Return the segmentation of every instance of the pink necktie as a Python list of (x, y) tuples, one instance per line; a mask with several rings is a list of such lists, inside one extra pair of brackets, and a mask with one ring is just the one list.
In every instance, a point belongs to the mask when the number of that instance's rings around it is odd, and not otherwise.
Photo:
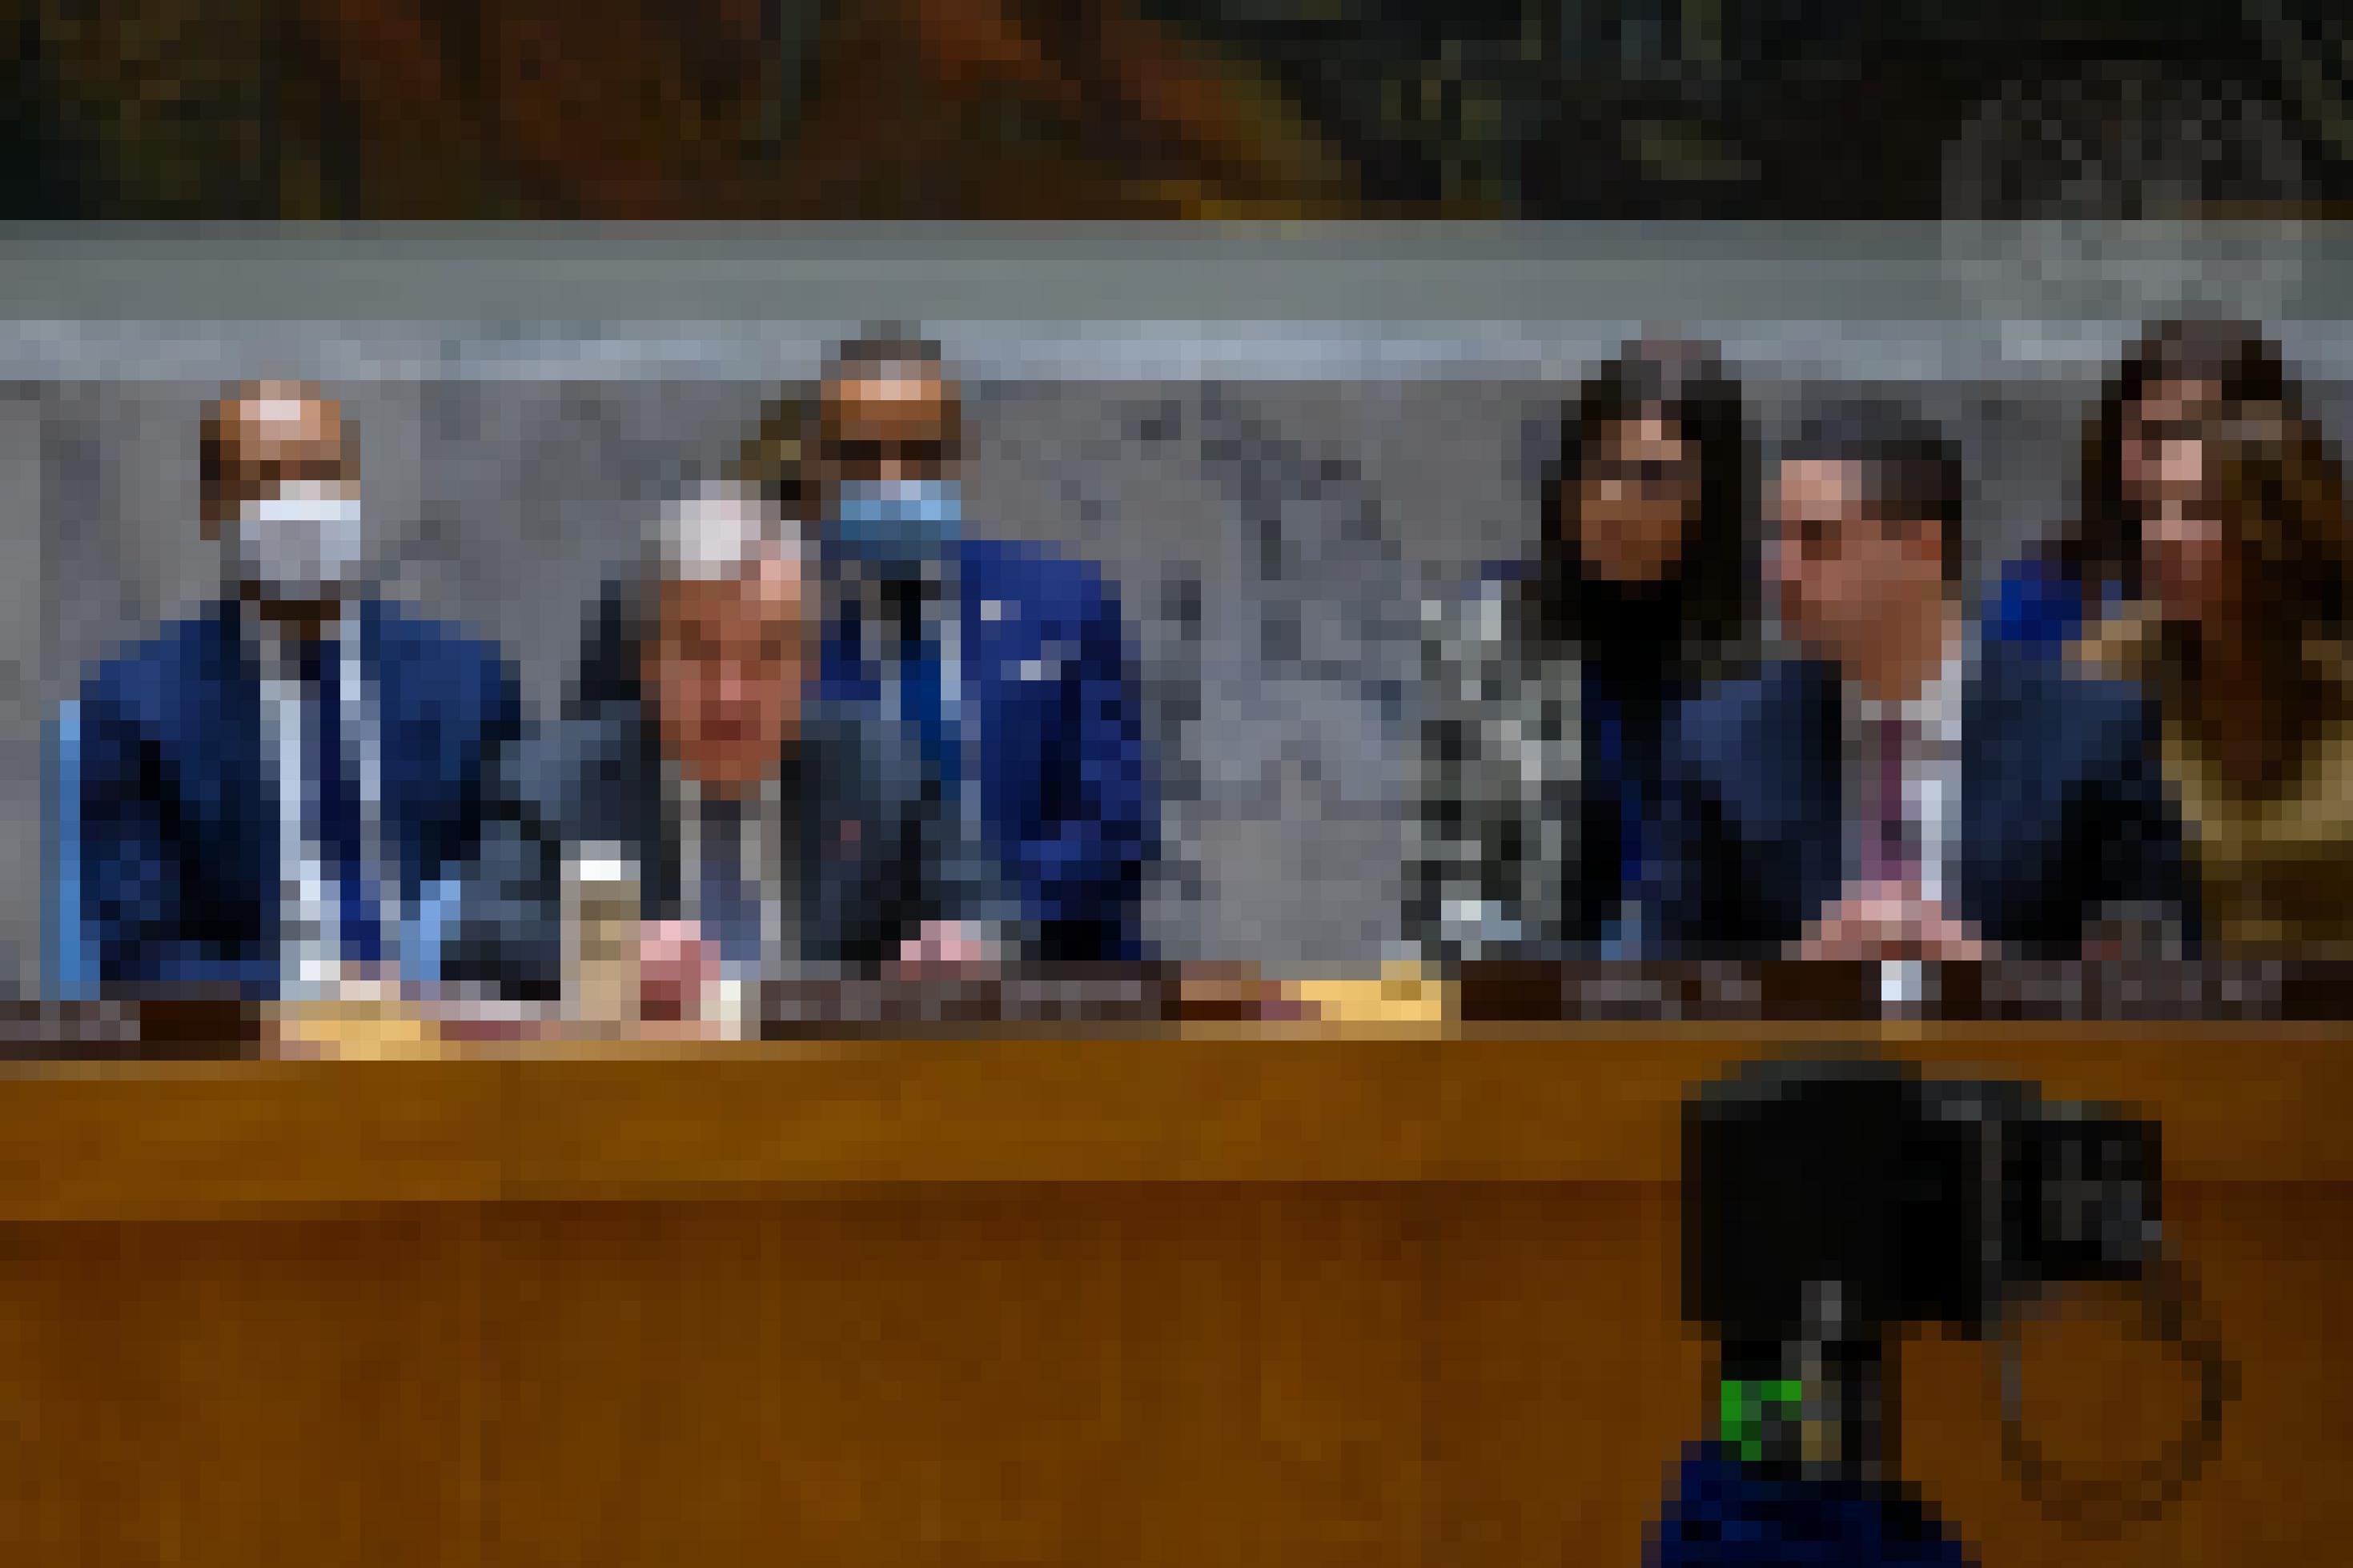
[(1877, 880), (1905, 881), (1915, 870), (1903, 796), (1904, 771), (1904, 731), (1902, 719), (1892, 716), (1881, 720), (1877, 818), (1866, 856), (1866, 874)]

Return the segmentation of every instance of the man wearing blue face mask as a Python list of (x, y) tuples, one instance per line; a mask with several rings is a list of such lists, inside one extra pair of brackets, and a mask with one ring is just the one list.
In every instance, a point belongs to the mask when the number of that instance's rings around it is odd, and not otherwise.
[(933, 345), (883, 333), (843, 346), (828, 370), (819, 400), (813, 479), (835, 604), (821, 655), (820, 679), (829, 697), (874, 703), (913, 729), (945, 786), (965, 837), (997, 866), (1000, 891), (984, 919), (927, 924), (904, 958), (1015, 956), (1057, 961), (1123, 960), (1142, 956), (1138, 921), (1145, 866), (1157, 847), (1156, 804), (1147, 774), (1134, 674), (1115, 595), (1096, 568), (1024, 544), (969, 536), (955, 472), (961, 437), (960, 400)]
[(225, 545), (225, 593), (216, 602), (92, 671), (60, 726), (68, 889), (53, 907), (61, 968), (100, 992), (231, 991), (254, 998), (336, 994), (352, 984), (436, 978), (439, 918), (455, 893), (450, 873), (474, 847), (491, 769), (522, 724), (518, 684), (497, 649), (399, 610), (364, 591), (356, 447), (338, 405), (302, 383), (254, 383), (206, 408), (203, 427), (202, 531)]

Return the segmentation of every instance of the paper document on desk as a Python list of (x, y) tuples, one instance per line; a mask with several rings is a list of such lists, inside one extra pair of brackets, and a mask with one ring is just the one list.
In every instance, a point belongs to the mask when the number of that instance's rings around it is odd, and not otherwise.
[(1303, 980), (1283, 982), (1283, 995), (1309, 1009), (1311, 1016), (1331, 1022), (1442, 1024), (1453, 1014), (1451, 986), (1417, 963), (1386, 963), (1378, 979)]

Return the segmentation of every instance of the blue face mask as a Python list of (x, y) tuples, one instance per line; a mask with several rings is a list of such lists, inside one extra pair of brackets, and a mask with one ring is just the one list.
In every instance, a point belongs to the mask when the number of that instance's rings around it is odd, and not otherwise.
[(948, 479), (882, 481), (851, 481), (841, 486), (830, 531), (832, 543), (847, 556), (879, 565), (915, 565), (936, 557), (960, 536), (961, 501), (959, 485)]

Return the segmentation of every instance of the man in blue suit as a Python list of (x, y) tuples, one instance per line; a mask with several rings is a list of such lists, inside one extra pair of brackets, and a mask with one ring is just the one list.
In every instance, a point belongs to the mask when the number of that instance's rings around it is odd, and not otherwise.
[(829, 367), (819, 396), (813, 480), (834, 603), (820, 660), (821, 687), (832, 700), (875, 704), (920, 736), (926, 759), (946, 785), (966, 839), (997, 863), (1003, 898), (979, 919), (927, 925), (913, 957), (1016, 956), (1062, 961), (1124, 960), (1142, 955), (1139, 915), (1145, 868), (1157, 847), (1156, 801), (1146, 772), (1136, 679), (1115, 595), (1096, 568), (1030, 545), (966, 536), (955, 472), (961, 437), (961, 403), (934, 346), (887, 333), (844, 345)]
[(2154, 713), (2136, 689), (2084, 678), (2059, 662), (1972, 636), (1959, 605), (1963, 475), (1956, 448), (1932, 426), (1892, 404), (1855, 401), (1818, 414), (1781, 459), (1773, 488), (1768, 572), (1787, 631), (1810, 655), (1693, 700), (1674, 721), (1664, 779), (1667, 842), (1656, 926), (1668, 951), (1688, 954), (1962, 959), (1997, 952), (2056, 957), (2190, 940), (2196, 922), (2178, 814), (2160, 781)]
[(232, 992), (250, 997), (331, 993), (350, 978), (432, 979), (439, 945), (435, 923), (479, 832), (485, 781), (521, 725), (514, 676), (495, 648), (394, 608), (360, 586), (364, 547), (355, 443), (339, 406), (303, 383), (265, 382), (246, 385), (206, 409), (202, 443), (202, 531), (227, 546), (227, 592), (219, 601), (90, 672), (79, 700), (72, 789), (79, 884), (56, 941), (77, 945), (87, 977), (103, 990)]

